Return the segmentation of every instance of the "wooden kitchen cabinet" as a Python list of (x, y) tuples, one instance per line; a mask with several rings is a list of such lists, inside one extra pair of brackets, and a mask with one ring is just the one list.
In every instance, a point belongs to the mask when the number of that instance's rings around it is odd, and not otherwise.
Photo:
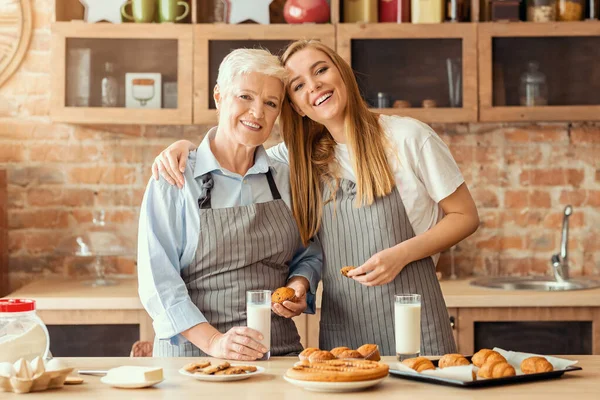
[(237, 48), (265, 48), (276, 54), (281, 54), (286, 46), (293, 41), (301, 39), (316, 39), (335, 49), (335, 29), (331, 24), (273, 25), (266, 25), (248, 24), (238, 25), (216, 24), (199, 24), (194, 27), (194, 124), (213, 124), (217, 122), (217, 115), (213, 97), (213, 89), (215, 85), (219, 66), (222, 60), (228, 53)]
[[(365, 24), (343, 23), (337, 25), (337, 52), (353, 67), (362, 94), (375, 112), (413, 117), (425, 122), (450, 123), (477, 121), (477, 24)], [(410, 103), (411, 108), (392, 108), (396, 100)], [(381, 91), (389, 101), (387, 106), (379, 103), (378, 95)], [(424, 108), (426, 100), (433, 100), (436, 105), (432, 108)]]
[[(77, 22), (55, 22), (52, 26), (52, 74), (50, 115), (54, 121), (77, 123), (107, 123), (130, 124), (139, 123), (167, 125), (172, 124), (192, 124), (192, 26), (183, 24), (89, 24)], [(125, 108), (125, 73), (161, 73), (162, 104), (165, 108), (166, 83), (171, 83), (170, 88), (175, 88), (176, 105), (172, 108), (145, 109), (145, 108)], [(113, 76), (117, 79), (119, 90), (119, 99), (115, 107), (101, 107), (101, 89), (104, 66), (108, 61), (114, 65)], [(154, 90), (152, 96), (158, 96), (158, 90)]]
[(550, 348), (552, 354), (600, 354), (600, 307), (499, 307), (497, 308), (460, 308), (458, 312), (457, 332), (459, 351), (464, 354), (472, 354), (481, 348), (497, 346), (513, 350), (547, 354)]
[[(478, 25), (479, 91), (479, 105), (480, 121), (583, 121), (600, 120), (600, 74), (597, 67), (600, 63), (600, 21), (582, 21), (576, 22), (533, 23), (486, 23)], [(527, 71), (529, 62), (537, 62), (540, 70), (546, 77), (548, 91), (547, 105), (521, 107), (521, 97), (526, 97), (518, 92), (523, 73)]]

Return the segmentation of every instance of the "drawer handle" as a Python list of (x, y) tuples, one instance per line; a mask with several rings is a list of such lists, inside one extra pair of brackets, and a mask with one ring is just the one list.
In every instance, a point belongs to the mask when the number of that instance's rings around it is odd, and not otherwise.
[(450, 316), (449, 321), (450, 319), (450, 324), (452, 329), (456, 329), (456, 325), (455, 318), (454, 316)]

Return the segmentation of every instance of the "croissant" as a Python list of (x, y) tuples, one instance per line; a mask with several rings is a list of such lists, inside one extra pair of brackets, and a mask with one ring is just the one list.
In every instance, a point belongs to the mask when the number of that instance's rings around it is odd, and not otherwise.
[(459, 354), (446, 354), (439, 360), (438, 365), (439, 368), (443, 368), (457, 366), (461, 366), (470, 365), (470, 363), (463, 355)]
[(483, 365), (478, 371), (477, 375), (482, 378), (499, 378), (513, 376), (517, 375), (516, 374), (515, 370), (511, 365), (505, 361), (495, 360), (490, 360)]
[(522, 361), (520, 366), (521, 370), (524, 374), (529, 374), (538, 373), (549, 372), (553, 371), (553, 367), (551, 363), (547, 361), (544, 357), (529, 357)]
[(499, 353), (495, 351), (488, 349), (481, 349), (476, 353), (472, 356), (472, 360), (471, 360), (474, 365), (478, 367), (482, 367), (486, 363), (492, 360), (502, 361), (506, 362), (506, 359)]
[(428, 359), (424, 357), (415, 357), (417, 358), (412, 358), (402, 361), (402, 364), (418, 372), (422, 372), (426, 370), (435, 370), (435, 367), (432, 362)]

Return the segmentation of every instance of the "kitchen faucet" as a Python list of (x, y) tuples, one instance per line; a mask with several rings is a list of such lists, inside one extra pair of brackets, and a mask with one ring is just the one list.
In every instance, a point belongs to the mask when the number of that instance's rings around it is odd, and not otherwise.
[(561, 245), (560, 250), (560, 254), (554, 254), (551, 259), (554, 275), (557, 282), (563, 282), (569, 280), (568, 259), (568, 220), (572, 213), (572, 205), (567, 205), (564, 210), (562, 229)]

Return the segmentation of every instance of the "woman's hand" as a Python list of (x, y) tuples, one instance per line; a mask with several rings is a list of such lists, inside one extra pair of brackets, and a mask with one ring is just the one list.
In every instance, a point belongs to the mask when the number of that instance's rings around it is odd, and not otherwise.
[(246, 327), (234, 327), (224, 334), (219, 332), (215, 333), (208, 343), (208, 348), (205, 352), (213, 357), (218, 358), (235, 360), (252, 361), (263, 357), (263, 354), (269, 351), (258, 341), (262, 339), (262, 334), (256, 330)]
[(272, 304), (272, 311), (278, 315), (287, 318), (291, 318), (302, 314), (307, 307), (306, 294), (309, 284), (307, 279), (302, 277), (294, 277), (288, 282), (287, 286), (295, 290), (296, 302), (285, 301), (281, 304), (276, 303)]
[(377, 286), (386, 284), (394, 280), (396, 277), (409, 262), (407, 258), (402, 243), (377, 253), (367, 260), (363, 265), (348, 272), (349, 277), (366, 286)]
[(176, 185), (181, 189), (184, 185), (184, 180), (183, 173), (185, 169), (189, 152), (197, 147), (192, 142), (185, 140), (181, 140), (173, 143), (164, 150), (156, 157), (152, 166), (152, 174), (155, 180), (159, 180), (159, 172), (163, 177), (164, 179), (172, 185)]

